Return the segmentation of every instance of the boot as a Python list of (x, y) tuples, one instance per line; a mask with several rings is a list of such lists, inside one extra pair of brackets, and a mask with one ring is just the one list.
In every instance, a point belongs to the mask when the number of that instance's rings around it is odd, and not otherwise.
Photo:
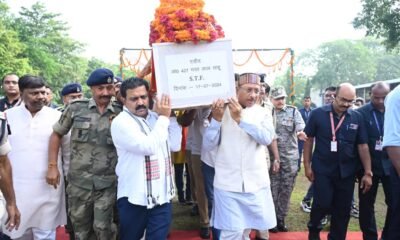
[(278, 219), (277, 222), (277, 227), (280, 232), (288, 232), (288, 229), (286, 225), (285, 224), (284, 219)]

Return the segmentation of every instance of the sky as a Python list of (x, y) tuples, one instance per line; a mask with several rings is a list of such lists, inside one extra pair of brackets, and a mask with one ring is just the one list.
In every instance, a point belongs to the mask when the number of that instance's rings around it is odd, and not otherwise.
[[(360, 0), (242, 0), (205, 0), (205, 12), (214, 15), (218, 23), (223, 27), (226, 37), (232, 40), (232, 44), (234, 49), (247, 48), (292, 48), (298, 54), (308, 49), (318, 47), (321, 43), (340, 39), (358, 39), (363, 37), (365, 32), (361, 30), (355, 30), (352, 26), (351, 22), (361, 10)], [(159, 4), (158, 0), (42, 0), (49, 11), (61, 14), (61, 19), (68, 23), (70, 36), (86, 45), (84, 55), (86, 57), (95, 57), (114, 64), (119, 63), (119, 49), (124, 48), (148, 48), (149, 25), (154, 16), (155, 9)], [(29, 7), (37, 0), (6, 0), (13, 12), (18, 12), (21, 6)], [(265, 56), (265, 62), (272, 61), (278, 56)]]

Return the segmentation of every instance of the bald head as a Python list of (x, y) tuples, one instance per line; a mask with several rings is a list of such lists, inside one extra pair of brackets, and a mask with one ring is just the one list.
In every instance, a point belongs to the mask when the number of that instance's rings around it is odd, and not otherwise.
[(333, 106), (334, 108), (337, 113), (340, 114), (344, 112), (353, 105), (356, 97), (356, 92), (355, 88), (352, 84), (348, 83), (342, 83), (337, 87), (335, 101), (334, 99)]
[(389, 92), (390, 90), (390, 85), (388, 83), (381, 81), (378, 82), (373, 84), (372, 84), (370, 89), (371, 93), (376, 90), (381, 90)]
[(378, 110), (383, 112), (385, 108), (384, 106), (384, 102), (386, 97), (390, 91), (390, 85), (384, 82), (378, 82), (371, 85), (370, 98), (372, 105)]
[(339, 85), (336, 90), (336, 95), (339, 95), (342, 91), (342, 94), (351, 94), (353, 93), (355, 98), (356, 94), (356, 90), (354, 86), (350, 83), (343, 83)]

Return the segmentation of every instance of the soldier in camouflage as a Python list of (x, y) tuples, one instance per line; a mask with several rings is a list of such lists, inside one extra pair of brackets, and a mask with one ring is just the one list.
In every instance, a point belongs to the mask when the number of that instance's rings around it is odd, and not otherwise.
[[(87, 81), (87, 85), (90, 86), (93, 97), (89, 99), (77, 100), (67, 106), (59, 120), (53, 127), (53, 132), (50, 139), (49, 159), (54, 158), (57, 154), (60, 138), (71, 130), (71, 162), (67, 178), (68, 182), (67, 192), (69, 209), (68, 213), (72, 221), (73, 228), (76, 240), (89, 240), (93, 239), (106, 240), (112, 240), (116, 238), (116, 227), (113, 223), (113, 208), (116, 198), (116, 181), (115, 168), (117, 160), (117, 154), (111, 137), (110, 128), (112, 119), (122, 111), (122, 106), (111, 101), (112, 96), (114, 95), (113, 74), (110, 70), (102, 68), (93, 71)], [(49, 184), (56, 186), (59, 179), (59, 172), (48, 172)]]
[(272, 194), (274, 201), (277, 218), (277, 227), (271, 230), (273, 232), (287, 232), (288, 229), (284, 221), (289, 209), (290, 197), (295, 183), (295, 179), (297, 175), (298, 168), (297, 161), (299, 157), (298, 148), (298, 139), (305, 139), (306, 137), (303, 131), (305, 124), (299, 111), (294, 107), (286, 105), (285, 102), (287, 96), (284, 87), (276, 87), (271, 92), (271, 98), (274, 106), (273, 111), (273, 115), (277, 139), (278, 148), (280, 159), (279, 168), (279, 172), (270, 174)]

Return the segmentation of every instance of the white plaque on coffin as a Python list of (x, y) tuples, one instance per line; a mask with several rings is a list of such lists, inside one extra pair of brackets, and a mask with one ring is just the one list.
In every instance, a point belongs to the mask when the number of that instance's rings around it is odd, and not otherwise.
[(178, 109), (209, 105), (218, 98), (225, 99), (236, 96), (233, 67), (232, 48), (230, 40), (222, 39), (210, 43), (206, 42), (201, 42), (197, 44), (189, 43), (161, 43), (153, 44), (153, 52), (154, 64), (157, 88), (157, 95), (164, 94), (168, 94), (171, 98), (172, 109)]

